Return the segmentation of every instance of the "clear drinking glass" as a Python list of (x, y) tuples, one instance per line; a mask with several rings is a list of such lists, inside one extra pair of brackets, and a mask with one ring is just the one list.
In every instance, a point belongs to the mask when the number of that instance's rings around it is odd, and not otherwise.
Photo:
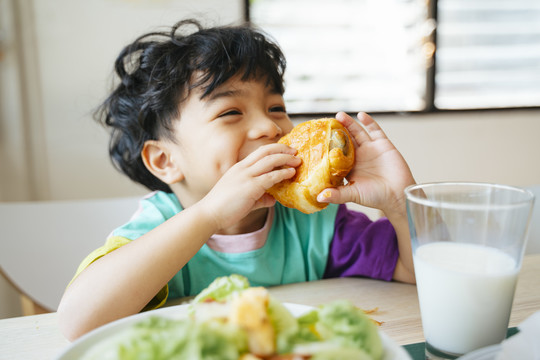
[(503, 185), (478, 183), (447, 182), (413, 185), (405, 190), (418, 294), (424, 334), (426, 341), (426, 358), (431, 359), (454, 359), (466, 353), (482, 347), (501, 342), (506, 335), (518, 274), (521, 266), (534, 199), (534, 195), (527, 190)]

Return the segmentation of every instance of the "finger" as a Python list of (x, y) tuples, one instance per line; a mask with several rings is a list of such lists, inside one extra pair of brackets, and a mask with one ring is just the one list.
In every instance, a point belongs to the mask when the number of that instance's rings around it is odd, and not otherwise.
[(260, 160), (265, 157), (275, 154), (280, 154), (295, 155), (297, 152), (297, 150), (284, 144), (275, 143), (273, 144), (263, 145), (248, 155), (244, 160), (247, 165), (252, 165)]
[(300, 165), (302, 162), (301, 158), (288, 154), (271, 154), (261, 159), (252, 165), (248, 171), (253, 176), (258, 176), (272, 171), (276, 169), (279, 169), (284, 167), (289, 168), (294, 168)]
[(269, 194), (268, 193), (264, 193), (262, 197), (256, 201), (255, 205), (254, 205), (252, 210), (255, 210), (261, 208), (269, 207), (273, 206), (276, 202), (275, 198)]
[(349, 130), (350, 133), (357, 145), (359, 145), (363, 143), (371, 140), (370, 134), (368, 132), (363, 126), (363, 124), (357, 122), (349, 115), (344, 112), (340, 112), (336, 114), (336, 119)]
[(376, 121), (370, 116), (364, 112), (357, 113), (357, 117), (369, 135), (373, 140), (383, 138), (387, 138), (385, 133)]
[[(253, 182), (254, 186), (258, 187), (261, 193), (265, 194), (270, 188), (279, 183), (283, 181), (291, 178), (295, 176), (296, 172), (295, 168), (282, 168), (261, 175), (253, 179), (254, 183)], [(266, 194), (269, 196), (263, 196), (256, 201), (255, 208), (272, 206), (275, 202), (275, 200), (270, 194)]]
[(288, 167), (286, 168), (282, 168), (278, 169), (268, 172), (262, 174), (255, 179), (258, 184), (266, 191), (276, 184), (277, 184), (284, 180), (292, 178), (296, 173), (296, 169), (292, 167)]
[(323, 203), (328, 203), (343, 204), (349, 202), (354, 201), (354, 194), (350, 186), (342, 186), (337, 188), (329, 188), (325, 189), (319, 193), (317, 197), (317, 201)]

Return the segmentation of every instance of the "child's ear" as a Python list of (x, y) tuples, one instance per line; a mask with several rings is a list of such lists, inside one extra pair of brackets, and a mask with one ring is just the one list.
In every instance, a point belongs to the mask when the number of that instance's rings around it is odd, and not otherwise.
[(184, 176), (179, 165), (172, 156), (167, 144), (157, 140), (149, 140), (145, 142), (141, 155), (144, 164), (151, 173), (163, 182), (169, 185), (183, 180)]

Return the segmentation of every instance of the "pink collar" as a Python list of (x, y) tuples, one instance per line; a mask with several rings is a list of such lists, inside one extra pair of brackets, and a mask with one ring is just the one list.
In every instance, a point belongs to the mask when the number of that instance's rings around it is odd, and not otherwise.
[(224, 253), (241, 253), (256, 250), (262, 248), (265, 244), (273, 221), (274, 213), (274, 207), (269, 208), (269, 209), (266, 221), (264, 225), (261, 229), (250, 233), (234, 235), (226, 235), (214, 234), (207, 242), (207, 244), (212, 250)]

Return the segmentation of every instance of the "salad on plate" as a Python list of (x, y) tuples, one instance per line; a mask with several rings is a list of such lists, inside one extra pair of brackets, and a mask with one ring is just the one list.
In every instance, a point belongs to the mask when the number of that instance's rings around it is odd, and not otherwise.
[[(385, 352), (385, 343), (376, 323), (365, 312), (348, 301), (336, 301), (315, 308), (291, 304), (283, 304), (271, 296), (266, 288), (260, 287), (251, 287), (247, 279), (239, 275), (218, 278), (204, 290), (188, 305), (180, 305), (183, 311), (174, 316), (172, 307), (167, 309), (167, 316), (158, 315), (163, 309), (137, 315), (141, 318), (118, 329), (87, 346), (79, 358), (83, 360), (132, 359), (253, 360), (331, 360), (337, 359), (381, 360), (390, 358)], [(397, 348), (404, 359), (408, 358), (402, 348)]]

